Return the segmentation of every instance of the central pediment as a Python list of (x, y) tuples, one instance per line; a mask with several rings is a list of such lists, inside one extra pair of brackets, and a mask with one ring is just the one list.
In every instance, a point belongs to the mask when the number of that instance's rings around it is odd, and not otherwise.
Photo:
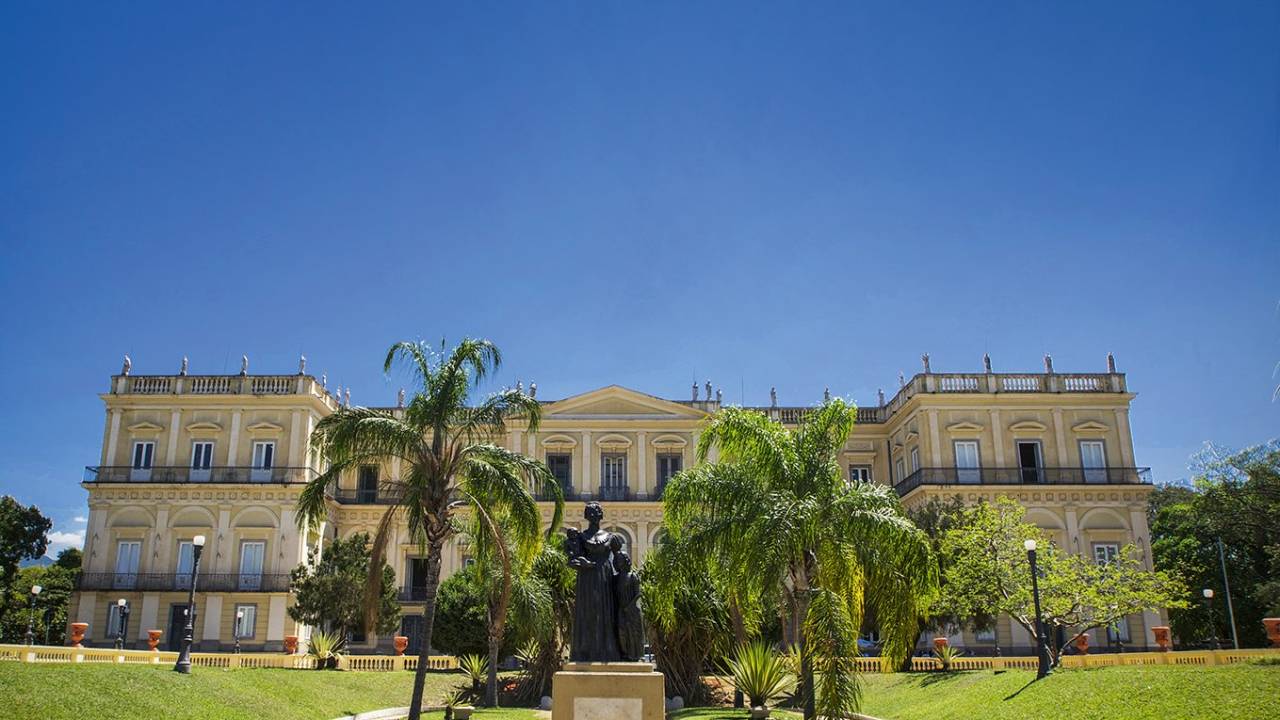
[(573, 396), (547, 404), (544, 408), (544, 419), (588, 419), (592, 418), (613, 419), (699, 419), (708, 415), (704, 411), (681, 404), (619, 386), (614, 385)]

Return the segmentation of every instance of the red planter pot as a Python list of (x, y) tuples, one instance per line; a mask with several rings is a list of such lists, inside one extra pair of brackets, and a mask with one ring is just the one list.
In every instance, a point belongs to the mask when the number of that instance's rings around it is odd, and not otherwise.
[(405, 636), (394, 636), (393, 640), (396, 656), (403, 656), (408, 645), (408, 638)]
[(1157, 626), (1152, 628), (1156, 643), (1162, 651), (1166, 652), (1170, 650), (1171, 646), (1171, 641), (1170, 628), (1166, 626)]
[(1262, 620), (1267, 636), (1273, 647), (1280, 648), (1280, 617), (1275, 618), (1265, 618)]
[(82, 642), (89, 626), (89, 623), (78, 622), (76, 623), (71, 623), (71, 627), (72, 635), (71, 639), (73, 648), (83, 648)]
[(158, 650), (158, 645), (163, 631), (156, 629), (147, 630), (148, 634), (148, 645), (150, 650), (154, 652)]

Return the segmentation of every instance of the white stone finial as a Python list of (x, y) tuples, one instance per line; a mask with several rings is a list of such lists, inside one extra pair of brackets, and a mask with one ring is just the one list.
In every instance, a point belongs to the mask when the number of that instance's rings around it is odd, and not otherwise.
[(537, 388), (537, 384), (531, 381), (530, 388), (530, 398), (536, 398)]
[(878, 400), (878, 406), (885, 406), (885, 397), (884, 392), (882, 388), (877, 390)]
[(351, 400), (351, 395), (350, 390), (348, 387), (345, 391), (345, 406), (350, 408)]
[(128, 354), (124, 355), (121, 373), (122, 375), (126, 376), (130, 375), (132, 364), (131, 359)]
[(248, 360), (247, 355), (242, 355), (242, 358), (240, 371), (240, 375), (244, 376), (248, 374)]
[(398, 392), (397, 401), (397, 408), (405, 408), (405, 402), (406, 392), (404, 388), (400, 388)]
[(921, 357), (923, 366), (924, 374), (931, 374), (929, 353), (925, 353)]
[(722, 403), (722, 392), (723, 394), (722, 388), (717, 388), (715, 393), (717, 405)]
[(323, 372), (321, 378), (321, 383), (322, 389), (327, 389), (327, 372)]
[(518, 379), (515, 388), (517, 394), (523, 394), (523, 388), (522, 381)]
[(904, 373), (900, 371), (898, 376), (900, 387), (905, 387), (905, 377)]
[(824, 387), (824, 402), (829, 402), (831, 399), (831, 395), (829, 387)]
[(695, 381), (692, 385), (692, 401), (698, 401), (699, 390), (698, 385)]
[(184, 376), (188, 375), (189, 362), (188, 357), (184, 355), (181, 362), (180, 368), (179, 375)]
[(771, 387), (770, 391), (770, 395), (771, 407), (775, 408), (778, 406), (777, 401), (777, 394), (776, 387)]
[(992, 369), (991, 360), (989, 354), (985, 353), (984, 352), (983, 359), (984, 372), (988, 374), (992, 374)]
[(302, 375), (306, 374), (306, 366), (307, 360), (305, 355), (300, 355), (299, 362), (299, 370), (298, 374)]
[(1052, 374), (1054, 373), (1051, 354), (1047, 353), (1044, 356), (1045, 373)]
[(1108, 373), (1113, 374), (1117, 374), (1115, 359), (1113, 353), (1109, 352), (1107, 354), (1107, 369)]
[(712, 384), (709, 379), (705, 381), (704, 389), (705, 387), (705, 397), (707, 401), (711, 401), (713, 392)]

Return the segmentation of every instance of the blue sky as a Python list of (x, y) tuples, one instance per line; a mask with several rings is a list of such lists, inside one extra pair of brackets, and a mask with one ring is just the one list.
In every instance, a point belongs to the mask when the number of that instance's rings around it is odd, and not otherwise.
[(1100, 371), (1110, 350), (1130, 379), (1137, 459), (1163, 481), (1185, 476), (1187, 459), (1205, 440), (1238, 447), (1280, 435), (1280, 403), (1271, 402), (1280, 343), (1280, 5), (1273, 3), (673, 3), (255, 4), (9, 3), (0, 8), (0, 343), (8, 421), (0, 435), (0, 491), (41, 505), (73, 543), (86, 511), (80, 469), (97, 461), (103, 427), (101, 392), (128, 352), (138, 373), (175, 372), (184, 353), (197, 373), (234, 371), (247, 353), (256, 372), (293, 372), (299, 352), (363, 404), (390, 403), (400, 382), (378, 372), (381, 354), (394, 339), (488, 335), (506, 351), (503, 382), (536, 380), (542, 397), (558, 397), (614, 382), (672, 398), (710, 377), (732, 402), (765, 403), (772, 384), (785, 404), (817, 402), (824, 386), (866, 404), (929, 351), (936, 371), (978, 370), (985, 350), (999, 370), (1037, 370), (1047, 350), (1060, 371)]

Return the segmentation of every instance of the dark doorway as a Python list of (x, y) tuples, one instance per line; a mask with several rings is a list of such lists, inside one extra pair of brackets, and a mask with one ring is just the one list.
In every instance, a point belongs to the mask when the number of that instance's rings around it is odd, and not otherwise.
[(169, 618), (166, 646), (166, 650), (176, 652), (180, 650), (183, 637), (185, 635), (186, 617), (187, 606), (183, 604), (171, 606), (170, 619)]
[(414, 601), (424, 601), (426, 597), (427, 571), (427, 560), (424, 558), (410, 558), (409, 587), (409, 600)]
[(360, 466), (358, 479), (357, 498), (357, 502), (364, 504), (371, 504), (376, 502), (378, 494), (378, 467), (372, 465)]
[(1017, 446), (1021, 479), (1023, 483), (1039, 483), (1043, 482), (1042, 462), (1041, 458), (1040, 445), (1039, 441), (1017, 441)]
[(406, 655), (418, 655), (421, 646), (420, 643), (421, 634), (424, 624), (424, 619), (422, 615), (406, 615), (402, 617), (401, 634), (408, 638), (408, 645), (406, 649)]

